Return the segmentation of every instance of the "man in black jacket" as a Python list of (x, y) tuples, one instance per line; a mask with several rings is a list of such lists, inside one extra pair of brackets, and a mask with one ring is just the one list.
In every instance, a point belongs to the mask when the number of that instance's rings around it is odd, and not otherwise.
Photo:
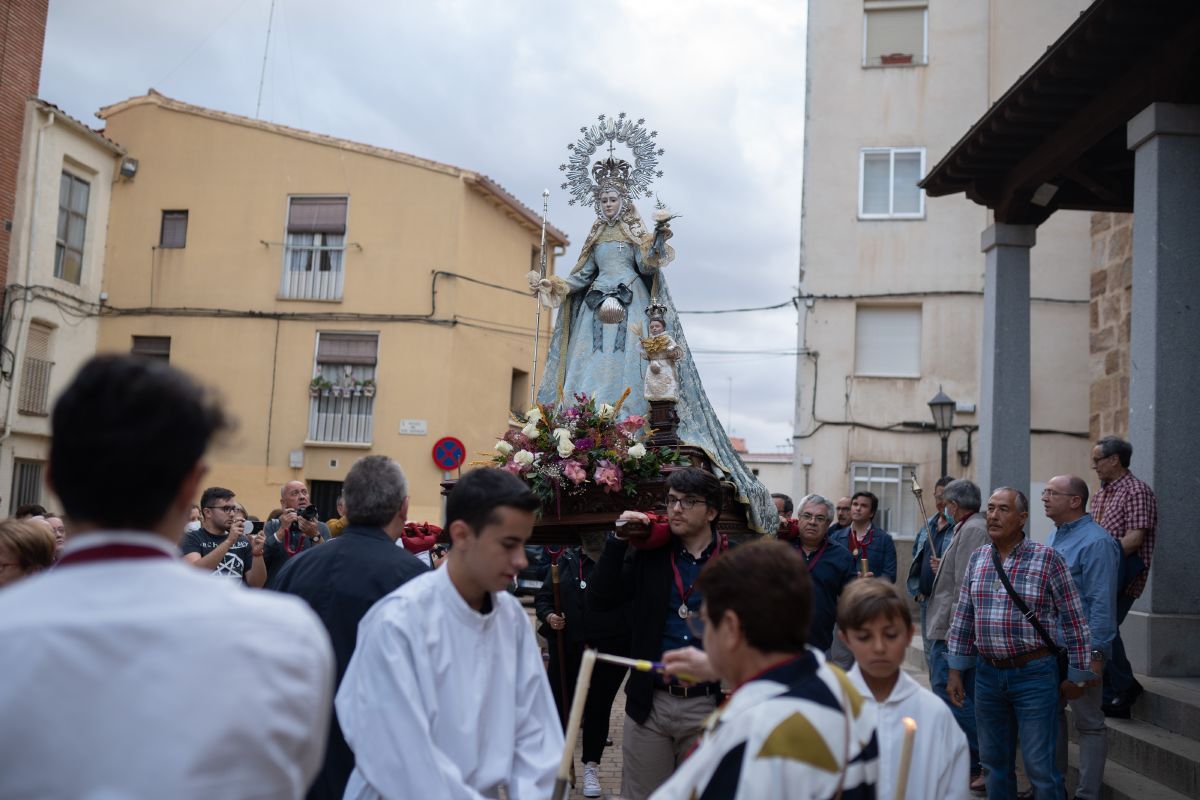
[[(606, 611), (626, 604), (631, 626), (631, 649), (633, 658), (661, 661), (663, 652), (702, 644), (689, 632), (688, 617), (697, 614), (703, 598), (692, 588), (701, 568), (725, 547), (715, 527), (721, 510), (722, 488), (718, 478), (700, 469), (690, 468), (673, 472), (668, 479), (667, 510), (670, 537), (664, 547), (629, 550), (629, 541), (614, 536), (608, 541), (587, 590), (588, 607)], [(629, 800), (643, 800), (668, 778), (689, 751), (700, 732), (703, 721), (713, 711), (720, 697), (720, 685), (713, 681), (687, 686), (671, 683), (649, 673), (632, 672), (626, 684), (626, 717), (623, 738), (623, 796)], [(629, 510), (621, 518), (648, 524), (647, 515)]]
[[(376, 601), (428, 568), (396, 541), (404, 529), (408, 507), (406, 479), (399, 465), (384, 455), (361, 458), (348, 472), (343, 488), (348, 525), (340, 535), (321, 547), (307, 549), (290, 560), (273, 576), (267, 587), (302, 597), (313, 608), (328, 630), (336, 659), (336, 676), (339, 686), (355, 647), (359, 621)], [(354, 757), (345, 740), (335, 713), (330, 717), (330, 734), (324, 765), (308, 795), (311, 800), (342, 797), (354, 764)]]
[[(622, 607), (602, 612), (585, 606), (585, 593), (600, 557), (600, 549), (567, 548), (557, 557), (560, 607), (556, 610), (554, 600), (554, 585), (548, 573), (535, 601), (536, 615), (543, 624), (538, 632), (548, 640), (550, 654), (549, 673), (551, 689), (559, 706), (564, 728), (585, 646), (608, 654), (629, 655), (629, 626)], [(628, 670), (611, 664), (596, 663), (585, 703), (582, 727), (583, 797), (600, 797), (604, 793), (599, 781), (598, 768), (608, 734), (612, 704)], [(564, 636), (564, 661), (560, 668), (557, 636)], [(565, 675), (566, 687), (562, 687), (560, 675)]]

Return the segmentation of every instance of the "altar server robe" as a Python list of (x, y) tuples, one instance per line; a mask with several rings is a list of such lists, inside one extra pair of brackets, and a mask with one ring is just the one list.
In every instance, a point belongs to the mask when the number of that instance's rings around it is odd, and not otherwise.
[(910, 716), (917, 724), (905, 798), (938, 798), (942, 800), (966, 800), (969, 796), (969, 753), (966, 737), (945, 702), (921, 686), (902, 669), (899, 674), (897, 682), (888, 698), (876, 702), (862, 675), (860, 667), (857, 663), (849, 673), (850, 679), (866, 699), (869, 712), (875, 715), (879, 752), (878, 798), (894, 798), (903, 742), (903, 719)]
[(446, 566), (413, 579), (378, 602), (360, 623), (356, 648), (336, 697), (336, 709), (347, 742), (355, 754), (355, 767), (346, 790), (345, 798), (443, 798), (447, 800), (497, 798), (503, 785), (510, 800), (543, 800), (551, 794), (563, 745), (563, 734), (530, 620), (518, 600), (505, 592), (491, 594), (492, 608), (486, 615), (471, 608), (452, 584)]

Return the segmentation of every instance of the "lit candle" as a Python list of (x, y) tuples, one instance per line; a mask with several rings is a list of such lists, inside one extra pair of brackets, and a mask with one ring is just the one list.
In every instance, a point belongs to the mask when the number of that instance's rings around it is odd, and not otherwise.
[(910, 717), (905, 717), (902, 721), (904, 728), (904, 737), (900, 759), (895, 796), (895, 800), (905, 800), (906, 788), (912, 756), (913, 748), (917, 726), (916, 722)]

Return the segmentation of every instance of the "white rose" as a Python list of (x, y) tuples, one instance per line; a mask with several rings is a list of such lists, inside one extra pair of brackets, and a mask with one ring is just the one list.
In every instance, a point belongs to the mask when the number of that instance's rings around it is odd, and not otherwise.
[(610, 404), (604, 403), (599, 406), (597, 413), (600, 418), (609, 418), (613, 416), (615, 412), (615, 408)]
[(541, 410), (537, 407), (533, 407), (526, 413), (527, 422), (534, 423), (541, 421), (542, 417)]
[(503, 440), (499, 440), (495, 445), (494, 449), (498, 452), (506, 456), (512, 452), (513, 448), (511, 444)]
[(534, 454), (526, 450), (519, 450), (513, 457), (515, 462), (523, 466), (528, 466), (532, 464), (534, 460)]
[(569, 457), (574, 451), (576, 449), (574, 444), (567, 438), (563, 438), (559, 440), (557, 452), (563, 458)]
[(522, 434), (528, 438), (533, 439), (537, 437), (537, 424), (534, 422), (529, 422), (522, 430)]
[(566, 428), (555, 428), (552, 433), (553, 438), (560, 441), (567, 438), (569, 441), (571, 431)]
[(646, 455), (646, 447), (641, 443), (636, 443), (627, 450), (628, 454), (631, 458), (640, 459)]

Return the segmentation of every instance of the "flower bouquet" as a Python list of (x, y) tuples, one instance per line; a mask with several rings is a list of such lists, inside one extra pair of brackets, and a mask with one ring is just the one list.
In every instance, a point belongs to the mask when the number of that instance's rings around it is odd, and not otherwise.
[(531, 409), (517, 422), (523, 427), (507, 432), (495, 445), (489, 464), (510, 471), (526, 480), (545, 506), (561, 507), (562, 496), (581, 496), (592, 487), (600, 487), (604, 493), (636, 496), (639, 481), (659, 476), (662, 467), (684, 461), (678, 451), (665, 448), (647, 448), (646, 442), (652, 432), (643, 416), (634, 414), (618, 421), (619, 409), (631, 390), (627, 389), (616, 404), (596, 403), (595, 398), (582, 394), (575, 395), (573, 404), (552, 408), (540, 405)]

